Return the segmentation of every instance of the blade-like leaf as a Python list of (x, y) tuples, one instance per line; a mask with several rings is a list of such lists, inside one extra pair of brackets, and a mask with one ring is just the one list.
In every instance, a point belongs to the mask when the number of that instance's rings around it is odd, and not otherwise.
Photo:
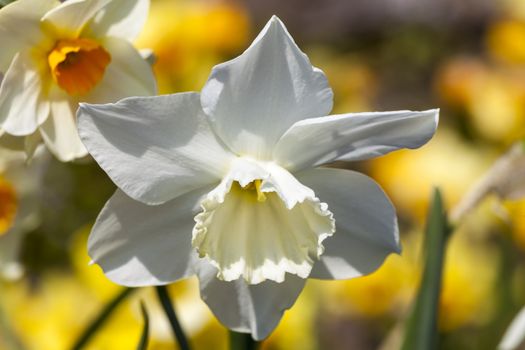
[(189, 350), (190, 348), (189, 343), (181, 327), (177, 317), (166, 287), (167, 286), (157, 286), (156, 289), (158, 298), (160, 302), (170, 323), (172, 330), (181, 350)]
[(144, 322), (143, 329), (139, 343), (137, 347), (138, 350), (146, 350), (148, 345), (149, 339), (149, 317), (145, 306), (143, 302), (141, 300), (140, 306), (143, 319)]
[(439, 298), (441, 287), (442, 273), (446, 241), (451, 231), (447, 219), (446, 214), (443, 208), (443, 203), (440, 191), (436, 189), (433, 196), (432, 206), (427, 221), (425, 243), (426, 262), (417, 298), (413, 309), (407, 323), (402, 350), (429, 350), (437, 348), (438, 336), (437, 323)]
[(74, 350), (80, 350), (88, 343), (98, 330), (112, 313), (118, 305), (128, 297), (135, 289), (131, 288), (126, 288), (121, 292), (104, 307), (99, 314), (91, 323), (82, 334), (72, 348)]

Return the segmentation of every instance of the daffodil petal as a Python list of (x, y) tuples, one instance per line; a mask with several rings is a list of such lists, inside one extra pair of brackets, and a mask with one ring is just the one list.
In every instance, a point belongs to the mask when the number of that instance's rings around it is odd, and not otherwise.
[(319, 261), (315, 263), (310, 277), (324, 279), (347, 279), (370, 273), (377, 269), (389, 254), (400, 252), (398, 228), (395, 210), (391, 203), (382, 190), (373, 180), (362, 174), (353, 171), (329, 168), (320, 168), (302, 172), (297, 175), (299, 180), (308, 187), (312, 188), (320, 199), (328, 204), (328, 208), (334, 213), (336, 228), (334, 235), (324, 241), (325, 249)]
[(88, 252), (93, 261), (101, 266), (108, 278), (119, 284), (129, 286), (141, 286), (166, 284), (195, 274), (193, 268), (198, 266), (199, 260), (191, 245), (191, 231), (194, 224), (193, 217), (199, 209), (200, 199), (210, 188), (201, 188), (188, 193), (173, 200), (157, 206), (149, 206), (128, 197), (118, 189), (101, 211), (92, 230), (88, 240)]
[(525, 339), (525, 308), (523, 308), (515, 317), (506, 331), (501, 341), (498, 346), (498, 350), (516, 350), (522, 344)]
[(97, 37), (110, 36), (117, 37), (131, 41), (136, 39), (146, 22), (148, 16), (150, 0), (114, 0), (103, 8), (105, 9), (97, 14), (89, 26), (90, 33)]
[(73, 38), (77, 37), (82, 31), (87, 23), (112, 0), (69, 0), (62, 3), (48, 12), (42, 17), (42, 21), (51, 24), (57, 30), (63, 34), (69, 35)]
[(2, 46), (0, 52), (0, 72), (6, 72), (8, 67), (16, 53), (30, 47), (38, 45), (41, 41), (44, 35), (40, 26), (40, 18), (47, 12), (61, 3), (56, 0), (17, 0), (0, 9), (0, 41)]
[(417, 148), (428, 142), (435, 132), (437, 127), (439, 110), (435, 109), (420, 112), (404, 111), (347, 114), (330, 116), (300, 121), (292, 126), (283, 136), (275, 148), (274, 157), (277, 162), (287, 168), (295, 171), (309, 167), (313, 167), (338, 160), (353, 161), (373, 158), (403, 148)]
[(118, 38), (108, 38), (103, 39), (102, 45), (110, 54), (111, 58), (111, 62), (106, 68), (103, 79), (98, 84), (89, 94), (83, 97), (83, 102), (94, 103), (106, 103), (115, 102), (126, 97), (133, 96), (148, 96), (156, 94), (156, 83), (151, 66), (142, 57), (138, 51), (126, 40)]
[(101, 105), (81, 104), (78, 114), (80, 136), (91, 154), (117, 185), (132, 198), (148, 204), (159, 204), (202, 186), (218, 182), (227, 171), (233, 155), (222, 146), (212, 131), (200, 106), (199, 93), (182, 93), (155, 97), (140, 97), (124, 99), (115, 104)]
[(75, 114), (77, 107), (77, 102), (69, 101), (66, 97), (64, 99), (51, 101), (50, 105), (51, 109), (50, 115), (46, 122), (41, 125), (39, 129), (44, 142), (51, 152), (60, 160), (65, 162), (86, 156), (87, 152), (79, 137), (76, 125), (76, 118)]
[(232, 150), (241, 155), (247, 155), (263, 160), (271, 159), (272, 151), (275, 144), (288, 128), (299, 120), (326, 115), (331, 111), (333, 94), (322, 71), (312, 66), (305, 54), (300, 51), (282, 22), (274, 15), (249, 48), (240, 56), (228, 62), (215, 66), (201, 94), (202, 106), (212, 122), (217, 133)]
[(210, 308), (214, 314), (226, 327), (239, 332), (251, 333), (254, 340), (261, 340), (265, 338), (275, 329), (286, 310), (292, 307), (304, 286), (307, 280), (293, 276), (287, 276), (285, 281), (281, 283), (268, 281), (255, 285), (250, 285), (241, 279), (230, 282), (221, 281), (215, 277), (217, 273), (215, 268), (202, 264), (198, 274), (200, 283), (201, 297)]
[(38, 68), (34, 66), (28, 52), (21, 52), (16, 55), (6, 73), (0, 86), (0, 125), (2, 129), (8, 133), (17, 136), (32, 134), (48, 117), (50, 108), (48, 102), (41, 96), (44, 83), (41, 78), (41, 73)]

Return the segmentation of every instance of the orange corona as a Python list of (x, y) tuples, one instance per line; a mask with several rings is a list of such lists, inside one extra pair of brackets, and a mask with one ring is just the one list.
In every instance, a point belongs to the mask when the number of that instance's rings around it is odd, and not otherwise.
[(48, 55), (48, 61), (52, 76), (55, 82), (70, 95), (83, 95), (92, 90), (103, 77), (105, 70), (111, 59), (110, 54), (99, 44), (94, 40), (83, 38), (77, 39), (68, 39), (58, 41), (55, 47)]

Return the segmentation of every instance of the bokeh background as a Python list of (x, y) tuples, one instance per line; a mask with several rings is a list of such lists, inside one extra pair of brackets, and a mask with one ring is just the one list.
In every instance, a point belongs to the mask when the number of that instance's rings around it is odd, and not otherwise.
[[(136, 46), (153, 50), (156, 57), (154, 68), (161, 94), (201, 89), (212, 67), (241, 53), (273, 14), (277, 14), (314, 65), (325, 71), (335, 95), (334, 113), (385, 110), (442, 108), (439, 128), (433, 140), (419, 150), (401, 151), (367, 162), (348, 164), (349, 168), (365, 172), (380, 182), (398, 210), (403, 246), (402, 256), (391, 256), (375, 274), (349, 281), (312, 281), (270, 338), (263, 343), (262, 349), (388, 349), (397, 349), (402, 325), (418, 287), (424, 255), (421, 246), (424, 223), (432, 187), (441, 186), (449, 211), (455, 208), (471, 187), (512, 144), (525, 138), (525, 2), (521, 0), (245, 0), (152, 0), (149, 20)], [(27, 166), (20, 155), (0, 149), (0, 233), (0, 344), (0, 349), (67, 350), (106, 303), (122, 290), (107, 280), (97, 266), (89, 266), (85, 240), (97, 214), (116, 187), (90, 159), (63, 165), (42, 152)], [(512, 318), (525, 303), (525, 200), (506, 200), (489, 195), (461, 220), (448, 245), (440, 305), (440, 349), (494, 349)], [(137, 290), (116, 311), (86, 349), (134, 349), (143, 328), (138, 301), (143, 300), (150, 314), (152, 326), (149, 350), (174, 349), (169, 326), (152, 289)], [(195, 279), (174, 284), (169, 288), (183, 326), (196, 349), (227, 349), (227, 333), (200, 300)]]

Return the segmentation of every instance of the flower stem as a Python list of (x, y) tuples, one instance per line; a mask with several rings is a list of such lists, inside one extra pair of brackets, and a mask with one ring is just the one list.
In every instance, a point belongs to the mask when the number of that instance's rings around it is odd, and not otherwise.
[(135, 289), (131, 288), (125, 288), (108, 303), (100, 313), (92, 322), (86, 329), (71, 349), (74, 350), (80, 350), (89, 342), (91, 338), (104, 323), (118, 305), (128, 297)]
[(172, 330), (181, 350), (189, 350), (190, 348), (188, 341), (182, 329), (178, 320), (173, 306), (170, 299), (166, 286), (157, 286), (156, 290), (158, 297), (167, 316), (171, 326)]
[(145, 306), (143, 302), (141, 300), (140, 306), (143, 319), (144, 322), (143, 329), (137, 350), (146, 350), (148, 346), (149, 338), (149, 331), (150, 326), (149, 321), (149, 317)]
[(255, 341), (251, 336), (251, 334), (234, 332), (235, 331), (229, 331), (230, 346), (230, 350), (256, 350), (259, 348), (260, 342)]

